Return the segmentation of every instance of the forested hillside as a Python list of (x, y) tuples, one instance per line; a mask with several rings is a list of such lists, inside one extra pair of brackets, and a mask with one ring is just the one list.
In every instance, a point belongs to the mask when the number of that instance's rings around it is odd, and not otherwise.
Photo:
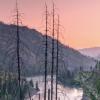
[[(21, 73), (24, 75), (30, 76), (31, 75), (36, 75), (43, 74), (44, 72), (44, 65), (45, 43), (45, 39), (44, 35), (43, 35), (39, 32), (33, 29), (30, 29), (24, 26), (22, 26), (19, 28), (20, 34), (20, 51), (21, 69)], [(16, 26), (14, 25), (8, 25), (1, 22), (0, 25), (0, 69), (2, 70), (6, 70), (12, 72), (16, 72), (17, 69), (16, 64)], [(59, 42), (59, 49), (60, 47), (59, 56), (59, 68), (60, 74), (63, 73), (63, 74), (66, 73), (67, 70), (73, 72), (78, 71), (81, 66), (83, 70), (90, 70), (91, 66), (94, 67), (95, 65), (95, 60), (82, 55), (77, 51), (67, 46), (66, 46)], [(52, 43), (51, 45), (52, 38), (48, 36), (48, 73), (50, 72), (51, 64), (51, 49)], [(56, 47), (56, 39), (55, 41), (55, 49)], [(55, 51), (56, 53), (56, 48)], [(56, 58), (56, 55), (55, 56)]]

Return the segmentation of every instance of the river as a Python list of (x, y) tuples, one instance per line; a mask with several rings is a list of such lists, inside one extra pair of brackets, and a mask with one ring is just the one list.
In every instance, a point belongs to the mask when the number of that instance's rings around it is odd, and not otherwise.
[[(74, 88), (64, 87), (64, 86), (59, 84), (58, 87), (58, 96), (59, 100), (82, 100), (83, 94), (83, 90), (80, 88), (76, 89), (78, 88)], [(36, 77), (31, 77), (27, 78), (28, 81), (32, 79), (34, 84), (37, 82), (38, 82), (39, 87), (40, 91), (35, 95), (30, 98), (34, 100), (39, 100), (39, 98), (38, 94), (40, 94), (40, 96), (41, 100), (43, 100), (43, 97), (44, 93), (43, 95), (44, 87), (44, 81), (43, 76), (38, 76)], [(48, 76), (47, 83), (47, 88), (50, 89), (50, 76)], [(54, 99), (52, 100), (55, 100), (55, 90), (53, 94)], [(55, 84), (54, 85), (54, 90), (55, 88)], [(26, 99), (29, 100), (31, 99)], [(55, 81), (53, 82), (55, 83)]]

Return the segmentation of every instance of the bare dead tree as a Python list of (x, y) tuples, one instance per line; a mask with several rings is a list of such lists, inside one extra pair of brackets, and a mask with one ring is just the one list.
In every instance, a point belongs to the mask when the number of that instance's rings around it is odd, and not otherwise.
[(48, 100), (50, 100), (50, 89), (48, 89)]
[(59, 14), (58, 16), (58, 23), (57, 28), (58, 26), (57, 31), (57, 52), (56, 65), (56, 100), (57, 100), (58, 96), (58, 75), (59, 63), (59, 41), (58, 43), (59, 39)]
[(52, 19), (53, 23), (52, 26), (53, 24), (52, 29), (52, 62), (51, 75), (51, 100), (53, 100), (53, 85), (54, 73), (54, 42), (55, 30), (55, 13), (54, 2), (53, 5), (53, 13), (52, 11), (53, 15), (52, 18), (53, 16), (53, 21)]
[(20, 41), (19, 28), (19, 12), (17, 0), (16, 1), (16, 36), (17, 48), (16, 47), (17, 53), (17, 61), (18, 75), (18, 80), (19, 88), (20, 100), (22, 100), (21, 86), (21, 78), (20, 65), (20, 49), (19, 51), (20, 47)]
[(45, 38), (45, 78), (44, 91), (44, 100), (46, 100), (46, 96), (47, 86), (47, 57), (48, 43), (48, 39), (47, 41), (48, 37), (48, 11), (47, 4), (45, 4), (46, 9), (45, 13), (46, 17), (45, 27), (46, 25), (45, 35), (46, 33)]

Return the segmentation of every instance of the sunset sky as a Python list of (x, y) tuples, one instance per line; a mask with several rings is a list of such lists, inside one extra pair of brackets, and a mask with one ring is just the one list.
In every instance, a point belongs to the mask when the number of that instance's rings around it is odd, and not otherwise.
[[(74, 48), (78, 49), (82, 48), (95, 47), (100, 46), (100, 0), (54, 0), (56, 7), (56, 12), (60, 14), (60, 21), (64, 28), (62, 30), (63, 43), (64, 43)], [(22, 13), (23, 13), (22, 18), (22, 20), (23, 24), (29, 26), (27, 27), (35, 28), (38, 30), (39, 30), (43, 31), (42, 22), (43, 24), (42, 18), (43, 20), (43, 16), (45, 9), (44, 5), (46, 1), (50, 11), (52, 8), (52, 0), (19, 0), (19, 8)], [(13, 16), (12, 16), (14, 13), (15, 4), (15, 0), (0, 0), (0, 21), (3, 21), (7, 23), (12, 23)]]

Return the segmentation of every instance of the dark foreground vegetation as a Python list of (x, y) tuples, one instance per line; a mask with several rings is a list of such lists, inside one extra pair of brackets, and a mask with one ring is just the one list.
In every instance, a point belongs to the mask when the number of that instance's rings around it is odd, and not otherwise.
[(76, 78), (76, 81), (79, 85), (80, 83), (80, 85), (83, 89), (84, 93), (83, 100), (100, 100), (100, 62), (97, 62), (96, 67), (92, 72), (87, 72), (89, 71), (85, 72), (83, 71), (79, 72), (79, 73)]
[[(19, 91), (19, 87), (18, 82), (17, 75), (11, 73), (1, 72), (0, 73), (0, 100), (20, 100), (19, 94), (20, 96)], [(36, 87), (35, 89), (34, 86), (34, 85), (32, 80), (28, 82), (23, 76), (21, 79), (21, 92), (22, 100), (25, 100), (25, 98), (28, 98), (39, 90), (37, 86)]]

